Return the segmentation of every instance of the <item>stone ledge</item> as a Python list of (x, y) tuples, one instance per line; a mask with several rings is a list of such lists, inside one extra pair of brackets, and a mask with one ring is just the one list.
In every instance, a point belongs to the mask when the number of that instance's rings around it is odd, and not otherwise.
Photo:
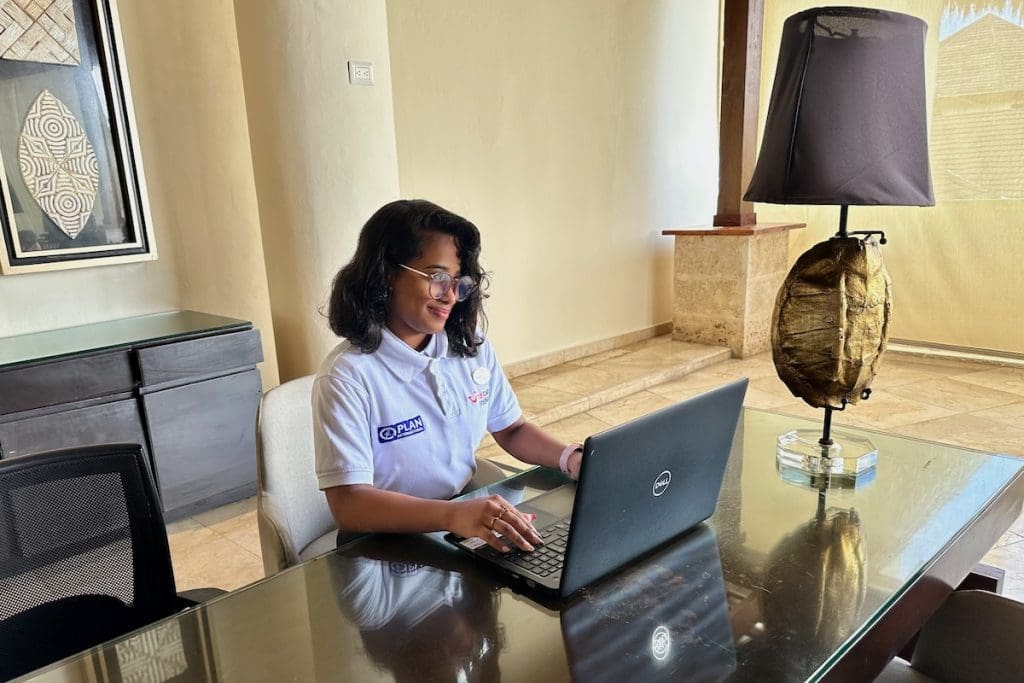
[(807, 224), (801, 223), (763, 223), (745, 226), (701, 226), (686, 228), (668, 229), (662, 230), (662, 235), (669, 236), (751, 236), (804, 228)]

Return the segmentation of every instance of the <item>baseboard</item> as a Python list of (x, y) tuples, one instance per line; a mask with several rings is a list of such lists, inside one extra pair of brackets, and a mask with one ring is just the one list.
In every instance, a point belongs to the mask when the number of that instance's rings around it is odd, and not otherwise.
[(581, 358), (635, 343), (666, 334), (672, 333), (672, 321), (667, 321), (653, 326), (603, 339), (585, 343), (520, 361), (510, 363), (503, 366), (507, 377), (512, 378), (535, 372)]
[(932, 362), (965, 361), (996, 366), (1024, 368), (1024, 354), (994, 350), (974, 348), (898, 339), (890, 339), (887, 349), (887, 353), (909, 358), (921, 362)]

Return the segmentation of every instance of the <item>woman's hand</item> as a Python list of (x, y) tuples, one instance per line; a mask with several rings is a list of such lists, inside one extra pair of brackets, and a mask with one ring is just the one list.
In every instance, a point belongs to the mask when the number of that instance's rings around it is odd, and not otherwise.
[[(509, 552), (508, 541), (524, 551), (534, 551), (534, 544), (541, 544), (541, 539), (532, 524), (532, 517), (523, 514), (501, 496), (493, 495), (488, 497), (452, 502), (448, 526), (448, 530), (463, 537), (479, 537), (496, 549), (503, 552)], [(505, 538), (498, 538), (496, 532)]]
[(571, 453), (567, 460), (567, 469), (573, 480), (578, 480), (583, 456), (583, 449), (577, 449)]

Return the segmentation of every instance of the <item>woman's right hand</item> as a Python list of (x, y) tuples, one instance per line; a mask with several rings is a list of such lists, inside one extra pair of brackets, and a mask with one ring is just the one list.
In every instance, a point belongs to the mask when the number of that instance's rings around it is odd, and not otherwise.
[[(501, 552), (509, 552), (508, 541), (524, 551), (534, 551), (534, 544), (541, 544), (541, 538), (532, 524), (532, 517), (519, 512), (515, 507), (499, 495), (493, 495), (488, 497), (453, 502), (449, 519), (448, 530), (463, 537), (479, 537)], [(500, 533), (503, 539), (495, 535)]]

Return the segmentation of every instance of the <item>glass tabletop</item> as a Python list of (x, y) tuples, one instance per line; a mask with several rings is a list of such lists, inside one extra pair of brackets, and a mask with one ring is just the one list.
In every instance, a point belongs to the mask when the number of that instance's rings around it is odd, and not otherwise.
[[(813, 424), (797, 418), (746, 409), (741, 419), (716, 513), (709, 522), (638, 563), (560, 603), (541, 603), (516, 591), (435, 536), (371, 536), (40, 672), (36, 681), (66, 681), (489, 680), (524, 681), (708, 680), (713, 681), (815, 680), (819, 679), (1008, 486), (1018, 486), (1023, 463), (1018, 459), (862, 430), (879, 450), (877, 475), (863, 487), (822, 492), (786, 482), (775, 470), (775, 439), (779, 433)], [(500, 484), (504, 496), (522, 501), (559, 484), (561, 475), (540, 469)]]
[(46, 360), (51, 360), (84, 352), (144, 345), (174, 339), (186, 338), (196, 334), (249, 328), (249, 323), (245, 321), (188, 310), (181, 310), (126, 318), (9, 337), (0, 337), (0, 369)]

